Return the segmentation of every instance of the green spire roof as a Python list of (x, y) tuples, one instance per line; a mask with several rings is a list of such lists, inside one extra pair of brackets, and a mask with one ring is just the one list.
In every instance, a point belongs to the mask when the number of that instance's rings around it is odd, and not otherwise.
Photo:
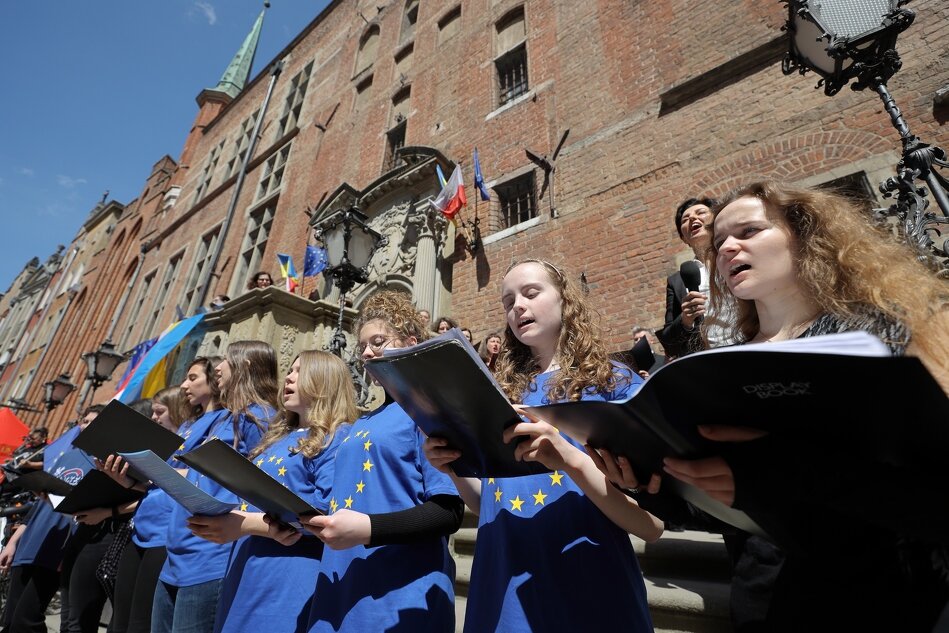
[(262, 26), (265, 10), (264, 8), (257, 18), (251, 31), (246, 38), (241, 47), (232, 60), (219, 81), (215, 91), (222, 92), (233, 98), (243, 89), (250, 75)]

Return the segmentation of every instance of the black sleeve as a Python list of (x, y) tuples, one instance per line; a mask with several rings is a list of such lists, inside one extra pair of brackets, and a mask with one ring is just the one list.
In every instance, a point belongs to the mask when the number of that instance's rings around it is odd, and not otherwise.
[(666, 529), (671, 531), (694, 530), (723, 534), (735, 531), (733, 527), (711, 516), (680, 497), (668, 492), (663, 491), (653, 494), (642, 491), (630, 496), (645, 510), (663, 521)]
[(698, 324), (690, 331), (685, 329), (681, 321), (681, 306), (670, 278), (667, 282), (666, 291), (666, 309), (663, 329), (654, 332), (668, 355), (678, 357), (703, 349), (703, 345)]
[(414, 543), (441, 536), (446, 536), (457, 531), (461, 525), (464, 512), (464, 502), (456, 495), (444, 494), (433, 496), (423, 504), (404, 510), (388, 513), (370, 514), (371, 532), (369, 547), (381, 546), (379, 545)]

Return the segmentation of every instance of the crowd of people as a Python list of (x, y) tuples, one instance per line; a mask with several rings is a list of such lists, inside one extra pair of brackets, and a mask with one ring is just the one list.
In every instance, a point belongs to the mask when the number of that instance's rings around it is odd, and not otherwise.
[[(501, 326), (477, 340), (480, 356), (523, 419), (503, 433), (518, 460), (539, 463), (550, 472), (519, 477), (473, 479), (455, 476), (451, 464), (462, 455), (443, 438), (425, 436), (391, 396), (372, 412), (359, 411), (347, 364), (325, 351), (303, 350), (280, 381), (274, 349), (259, 341), (233, 341), (222, 358), (194, 358), (180, 386), (160, 391), (149, 402), (153, 421), (180, 435), (183, 443), (169, 460), (193, 485), (238, 508), (220, 516), (192, 516), (159, 488), (134, 478), (118, 455), (98, 463), (76, 447), (67, 449), (48, 470), (72, 484), (96, 469), (144, 495), (134, 503), (64, 517), (45, 499), (36, 504), (0, 553), (0, 569), (12, 576), (0, 632), (45, 632), (43, 613), (56, 591), (62, 592), (64, 631), (95, 632), (106, 599), (114, 604), (110, 632), (196, 633), (256, 631), (454, 631), (456, 569), (447, 538), (461, 527), (465, 506), (479, 518), (464, 626), (468, 633), (591, 630), (653, 631), (647, 592), (629, 535), (650, 542), (681, 526), (722, 532), (732, 563), (732, 621), (735, 631), (894, 630), (931, 632), (949, 624), (949, 537), (939, 493), (908, 477), (906, 499), (871, 499), (875, 504), (847, 504), (842, 493), (875, 476), (849, 470), (848, 456), (703, 416), (703, 402), (693, 404), (701, 434), (721, 444), (720, 454), (700, 460), (666, 459), (662, 471), (638, 481), (626, 457), (581, 445), (524, 407), (566, 401), (624, 399), (664, 363), (712, 346), (764, 343), (860, 329), (881, 338), (893, 355), (917, 356), (944, 390), (949, 392), (949, 288), (921, 265), (906, 247), (873, 226), (853, 203), (834, 193), (762, 181), (737, 190), (723, 199), (689, 198), (674, 213), (678, 236), (693, 250), (695, 265), (668, 278), (666, 321), (654, 334), (667, 353), (643, 357), (633, 368), (610, 357), (596, 312), (564, 267), (537, 258), (513, 262), (500, 281)], [(175, 458), (212, 439), (224, 441), (322, 513), (299, 517), (295, 526), (269, 516)], [(383, 290), (365, 300), (354, 330), (363, 361), (457, 328), (474, 344), (471, 330), (445, 315), (434, 321), (403, 293)], [(728, 506), (751, 511), (771, 538), (744, 533), (714, 519), (668, 491), (669, 477), (692, 484)], [(94, 420), (101, 404), (86, 411), (79, 432)], [(102, 573), (105, 561), (115, 561), (115, 577)], [(638, 327), (633, 338), (649, 340), (652, 331)]]

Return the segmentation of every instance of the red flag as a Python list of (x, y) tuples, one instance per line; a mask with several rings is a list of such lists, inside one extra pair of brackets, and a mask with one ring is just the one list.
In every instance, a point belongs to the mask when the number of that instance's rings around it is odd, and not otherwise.
[(454, 219), (455, 214), (467, 203), (462, 177), (461, 168), (457, 164), (446, 184), (437, 197), (431, 203), (434, 208), (440, 211), (449, 219)]
[(6, 461), (17, 447), (21, 445), (25, 436), (29, 434), (30, 430), (9, 408), (4, 408), (0, 410), (0, 461)]

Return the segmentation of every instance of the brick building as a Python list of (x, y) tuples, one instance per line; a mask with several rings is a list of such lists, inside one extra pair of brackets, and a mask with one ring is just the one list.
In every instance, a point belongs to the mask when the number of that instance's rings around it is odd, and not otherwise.
[[(845, 91), (832, 98), (813, 88), (817, 78), (782, 75), (784, 5), (746, 0), (734, 3), (538, 0), (335, 0), (254, 78), (246, 77), (258, 35), (267, 25), (259, 19), (220, 82), (197, 96), (198, 110), (191, 127), (183, 120), (180, 158), (163, 157), (154, 165), (137, 200), (116, 206), (107, 245), (92, 255), (81, 276), (82, 289), (70, 306), (36, 373), (44, 382), (66, 368), (74, 377), (84, 375), (78, 356), (109, 338), (123, 351), (164, 330), (179, 311), (192, 314), (217, 294), (241, 295), (248, 276), (260, 268), (277, 275), (276, 253), (292, 253), (299, 268), (310, 233), (307, 212), (326, 213), (341, 203), (340, 186), (350, 187), (377, 224), (397, 208), (401, 250), (385, 255), (406, 264), (398, 275), (388, 275), (378, 260), (375, 281), (351, 296), (354, 305), (381, 284), (409, 288), (434, 317), (449, 313), (480, 336), (502, 323), (497, 284), (509, 264), (518, 257), (542, 257), (565, 265), (575, 278), (583, 274), (592, 300), (602, 312), (612, 350), (628, 349), (633, 325), (659, 326), (663, 317), (664, 281), (684, 254), (670, 217), (678, 201), (691, 194), (719, 194), (742, 182), (769, 176), (811, 185), (841, 180), (869, 192), (892, 171), (899, 157), (899, 138), (874, 93)], [(935, 0), (918, 0), (916, 23), (899, 39), (904, 68), (888, 83), (914, 133), (934, 144), (949, 146), (948, 107), (933, 96), (949, 83), (944, 51), (949, 31), (949, 8)], [(463, 165), (470, 203), (460, 217), (470, 222), (475, 216), (471, 155), (476, 146), (492, 200), (478, 204), (482, 243), (472, 251), (454, 228), (426, 215), (426, 200), (437, 192), (433, 166)], [(545, 174), (524, 152), (550, 157), (568, 129), (550, 184), (544, 188)], [(79, 392), (50, 417), (53, 434), (73, 415)], [(335, 300), (334, 290), (310, 280), (305, 288)], [(271, 86), (273, 92), (254, 143), (253, 134)], [(35, 403), (37, 384), (23, 397)], [(278, 60), (284, 64), (276, 78), (271, 71)], [(209, 288), (200, 288), (210, 270)]]

